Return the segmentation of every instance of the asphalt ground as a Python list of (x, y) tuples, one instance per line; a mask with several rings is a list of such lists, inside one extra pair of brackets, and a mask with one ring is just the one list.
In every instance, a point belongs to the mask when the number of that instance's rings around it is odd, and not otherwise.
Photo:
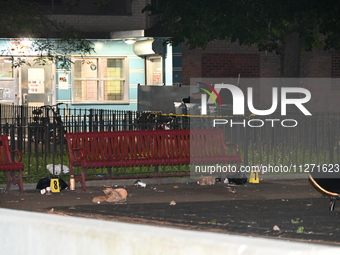
[[(121, 181), (109, 181), (92, 183), (88, 182), (88, 191), (84, 192), (79, 187), (74, 191), (66, 190), (50, 195), (41, 195), (39, 190), (27, 189), (23, 195), (16, 190), (8, 192), (0, 192), (0, 207), (12, 209), (58, 214), (63, 216), (97, 218), (98, 219), (164, 226), (203, 231), (209, 231), (281, 239), (336, 245), (340, 245), (340, 200), (333, 211), (329, 211), (329, 199), (315, 188), (307, 178), (287, 179), (281, 178), (279, 179), (266, 179), (256, 184), (248, 183), (244, 185), (231, 186), (223, 183), (217, 183), (211, 186), (201, 186), (192, 180), (184, 180), (171, 183), (164, 180), (143, 180), (146, 184), (145, 188), (135, 186), (133, 180)], [(115, 203), (93, 204), (92, 197), (103, 195), (103, 190), (111, 183), (113, 187), (125, 188), (128, 192), (127, 202), (114, 204)]]

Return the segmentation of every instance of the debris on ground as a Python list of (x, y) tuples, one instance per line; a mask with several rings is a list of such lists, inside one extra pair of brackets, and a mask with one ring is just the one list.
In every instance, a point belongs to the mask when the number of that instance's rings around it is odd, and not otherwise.
[(48, 195), (52, 195), (52, 192), (50, 187), (46, 187), (46, 188), (40, 190), (40, 192), (42, 195), (46, 195), (44, 194)]
[(214, 185), (216, 183), (216, 179), (213, 177), (200, 177), (198, 181), (197, 182), (198, 184), (202, 186), (209, 185)]
[(153, 191), (160, 192), (164, 192), (164, 190), (158, 190), (156, 187), (151, 189), (155, 190)]
[(228, 175), (228, 180), (229, 184), (232, 183), (238, 185), (243, 185), (247, 183), (248, 179), (245, 174), (246, 173), (235, 173), (233, 174), (229, 176)]
[(168, 204), (171, 205), (176, 205), (176, 202), (174, 201), (172, 201)]
[(228, 192), (232, 193), (236, 193), (236, 190), (230, 187), (227, 187), (228, 191)]
[(222, 178), (215, 178), (215, 183), (220, 182), (222, 182)]
[(126, 190), (122, 188), (114, 189), (111, 188), (103, 190), (105, 196), (98, 196), (93, 198), (92, 201), (93, 203), (97, 203), (98, 204), (106, 202), (109, 203), (118, 203), (125, 202), (128, 194)]
[(291, 219), (291, 223), (294, 224), (302, 223), (304, 221), (299, 218), (295, 218), (297, 219)]
[(145, 188), (146, 187), (146, 183), (143, 182), (139, 180), (138, 180), (136, 181), (135, 181), (134, 185), (137, 185), (135, 186)]
[(273, 228), (274, 231), (280, 231), (280, 228), (276, 225), (274, 225)]
[(304, 227), (303, 226), (299, 226), (296, 232), (297, 233), (304, 233)]
[(47, 213), (60, 215), (65, 216), (70, 216), (66, 214), (61, 212), (56, 212), (54, 208), (51, 208)]
[(99, 204), (107, 202), (107, 197), (105, 196), (96, 196), (98, 197), (94, 197), (92, 200), (93, 203), (95, 203)]
[(51, 187), (46, 187), (46, 195), (52, 195)]

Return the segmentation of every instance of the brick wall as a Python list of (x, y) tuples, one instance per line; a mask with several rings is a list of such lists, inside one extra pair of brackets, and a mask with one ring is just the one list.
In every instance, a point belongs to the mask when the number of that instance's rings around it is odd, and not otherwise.
[[(198, 49), (190, 50), (186, 47), (183, 47), (183, 84), (189, 84), (190, 78), (207, 77), (221, 77), (220, 75), (224, 74), (228, 77), (236, 76), (239, 71), (241, 76), (248, 77), (255, 75), (252, 77), (280, 77), (281, 73), (281, 57), (273, 52), (271, 53), (266, 51), (262, 52), (258, 51), (257, 47), (251, 47), (241, 46), (236, 43), (230, 43), (226, 41), (216, 41), (209, 44), (206, 49)], [(340, 60), (340, 55), (339, 51), (326, 51), (322, 49), (315, 49), (311, 52), (304, 52), (301, 59), (301, 77), (310, 77), (317, 78), (324, 77), (340, 78)], [(207, 65), (213, 65), (210, 60), (214, 57), (214, 61), (221, 65), (216, 69), (208, 67)], [(256, 70), (252, 67), (257, 60), (258, 66)], [(335, 76), (338, 71), (339, 76)]]
[(336, 54), (331, 54), (331, 77), (334, 78), (340, 78), (340, 54), (338, 53)]
[(252, 78), (256, 78), (260, 77), (260, 59), (259, 54), (242, 54), (220, 53), (202, 53), (202, 77), (206, 78), (211, 77), (237, 77), (240, 73), (243, 77)]
[(238, 45), (238, 43), (229, 43), (225, 41), (216, 41), (209, 44), (206, 49), (198, 49), (190, 50), (186, 47), (183, 47), (182, 57), (183, 59), (183, 84), (190, 84), (190, 78), (211, 77), (236, 77), (240, 74), (241, 77), (255, 78), (264, 77), (279, 77), (280, 73), (280, 57), (274, 53), (262, 52), (258, 51), (257, 47), (247, 47)]
[[(216, 41), (211, 43), (204, 49), (198, 49), (190, 50), (184, 46), (182, 55), (183, 85), (189, 85), (192, 77), (195, 82), (200, 78), (204, 79), (209, 78), (237, 78), (240, 73), (240, 87), (244, 92), (249, 84), (245, 84), (245, 78), (279, 78), (281, 75), (281, 57), (275, 53), (265, 52), (259, 52), (257, 47), (247, 47), (238, 45), (238, 43), (229, 43), (225, 41)], [(302, 86), (310, 90), (312, 98), (308, 104), (308, 109), (312, 112), (340, 112), (340, 51), (327, 51), (321, 49), (315, 49), (311, 52), (304, 52), (301, 59), (301, 78), (312, 78), (312, 80), (307, 80)], [(260, 109), (267, 109), (271, 106), (272, 92), (270, 84), (261, 84), (255, 82), (250, 85), (254, 90), (254, 106)]]

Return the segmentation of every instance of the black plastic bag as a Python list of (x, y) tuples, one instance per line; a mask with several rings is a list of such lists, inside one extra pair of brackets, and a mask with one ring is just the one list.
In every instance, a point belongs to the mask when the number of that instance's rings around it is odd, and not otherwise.
[(227, 177), (230, 184), (231, 183), (238, 185), (242, 185), (246, 184), (248, 180), (247, 176), (242, 172), (238, 172), (240, 173), (235, 173)]
[[(40, 189), (38, 190), (45, 189), (46, 187), (50, 187), (50, 182), (51, 178), (46, 178), (48, 177), (41, 179), (40, 179), (37, 184), (36, 189)], [(61, 178), (57, 179), (59, 180), (59, 184), (60, 190), (64, 190), (64, 189), (68, 188), (68, 184), (63, 180)]]

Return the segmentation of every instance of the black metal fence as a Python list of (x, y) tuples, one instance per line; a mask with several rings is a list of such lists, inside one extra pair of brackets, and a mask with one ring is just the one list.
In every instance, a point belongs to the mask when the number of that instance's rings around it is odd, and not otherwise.
[[(4, 105), (0, 105), (0, 133), (10, 135), (12, 149), (19, 149), (22, 153), (25, 166), (25, 178), (30, 179), (45, 176), (49, 174), (46, 168), (47, 164), (68, 166), (68, 158), (64, 136), (65, 132), (85, 132), (154, 129), (212, 128), (221, 128), (225, 131), (226, 142), (235, 142), (239, 145), (244, 165), (257, 165), (288, 166), (290, 172), (303, 172), (313, 164), (317, 165), (328, 164), (338, 164), (340, 160), (340, 113), (328, 114), (314, 114), (310, 116), (298, 115), (261, 117), (257, 116), (245, 117), (203, 116), (180, 116), (168, 115), (157, 112), (142, 112), (90, 109), (72, 109), (62, 108), (55, 112), (51, 109), (43, 108), (41, 112), (37, 111), (41, 108), (35, 107)], [(96, 170), (91, 175), (101, 177), (107, 174), (121, 178), (141, 175), (146, 172), (161, 171), (157, 169), (144, 169), (138, 167), (130, 169), (122, 169)], [(178, 173), (189, 173), (189, 169), (179, 170), (175, 167), (165, 168), (164, 174), (176, 175)]]

